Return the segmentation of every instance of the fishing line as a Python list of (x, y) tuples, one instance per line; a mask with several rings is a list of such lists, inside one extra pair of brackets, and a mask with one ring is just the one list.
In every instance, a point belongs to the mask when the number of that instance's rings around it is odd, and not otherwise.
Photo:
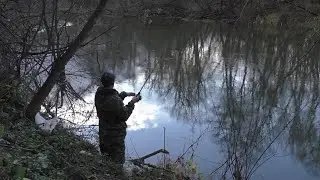
[(149, 74), (147, 78), (139, 91), (137, 95), (137, 96), (141, 94), (142, 89), (143, 89), (147, 82), (150, 78), (152, 74), (156, 67), (156, 64), (155, 66)]

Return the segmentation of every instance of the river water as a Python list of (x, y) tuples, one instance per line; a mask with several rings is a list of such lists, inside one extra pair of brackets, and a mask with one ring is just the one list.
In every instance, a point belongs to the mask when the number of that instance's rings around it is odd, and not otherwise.
[[(70, 108), (60, 110), (60, 116), (87, 127), (81, 132), (92, 141), (97, 142), (97, 126), (98, 120), (95, 114), (93, 103), (95, 91), (99, 84), (99, 76), (106, 70), (114, 72), (117, 76), (115, 88), (119, 91), (129, 91), (138, 92), (150, 72), (152, 72), (151, 77), (142, 91), (142, 99), (136, 106), (127, 123), (129, 127), (126, 139), (126, 158), (136, 158), (165, 147), (170, 153), (169, 157), (174, 160), (182, 154), (187, 159), (192, 157), (199, 166), (201, 172), (206, 176), (210, 174), (217, 179), (232, 179), (232, 173), (239, 172), (243, 178), (254, 179), (275, 179), (308, 180), (319, 179), (320, 161), (319, 110), (319, 46), (316, 39), (311, 32), (283, 32), (264, 27), (256, 28), (249, 27), (235, 28), (227, 25), (195, 22), (184, 23), (155, 21), (147, 26), (134, 19), (128, 19), (112, 23), (118, 27), (107, 37), (103, 37), (79, 52), (72, 62), (68, 64), (67, 73), (68, 80), (78, 93), (79, 91), (86, 103), (79, 101), (71, 103), (75, 109), (71, 112)], [(146, 162), (157, 163), (161, 161), (162, 156), (160, 155)], [(99, 31), (107, 29), (109, 25), (99, 24)], [(127, 98), (125, 103), (131, 99)]]

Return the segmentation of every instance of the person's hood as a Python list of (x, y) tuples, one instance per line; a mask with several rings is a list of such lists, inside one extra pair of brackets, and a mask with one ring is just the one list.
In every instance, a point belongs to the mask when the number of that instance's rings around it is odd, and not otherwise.
[(104, 87), (100, 87), (98, 88), (96, 93), (98, 94), (109, 95), (117, 95), (118, 94), (117, 90), (109, 88)]

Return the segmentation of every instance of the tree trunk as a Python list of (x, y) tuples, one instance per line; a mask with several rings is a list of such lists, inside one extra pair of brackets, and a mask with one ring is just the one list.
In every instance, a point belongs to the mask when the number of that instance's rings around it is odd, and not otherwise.
[(57, 77), (58, 78), (60, 73), (65, 67), (68, 62), (76, 52), (86, 38), (96, 22), (97, 19), (99, 18), (103, 11), (108, 1), (109, 0), (100, 0), (99, 4), (92, 15), (89, 18), (87, 22), (80, 33), (70, 44), (66, 52), (56, 59), (54, 64), (48, 77), (42, 86), (38, 91), (33, 97), (31, 101), (28, 105), (26, 110), (26, 114), (28, 118), (33, 118), (35, 115), (40, 109), (41, 105), (49, 94), (57, 81)]

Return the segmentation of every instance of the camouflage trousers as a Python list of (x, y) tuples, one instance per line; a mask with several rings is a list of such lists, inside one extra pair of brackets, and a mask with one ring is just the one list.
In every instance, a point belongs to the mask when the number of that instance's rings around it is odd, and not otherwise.
[(124, 164), (125, 160), (125, 141), (126, 133), (123, 132), (123, 130), (120, 134), (119, 131), (116, 133), (105, 133), (99, 137), (100, 141), (100, 149), (101, 153), (107, 156), (113, 162), (120, 165)]

